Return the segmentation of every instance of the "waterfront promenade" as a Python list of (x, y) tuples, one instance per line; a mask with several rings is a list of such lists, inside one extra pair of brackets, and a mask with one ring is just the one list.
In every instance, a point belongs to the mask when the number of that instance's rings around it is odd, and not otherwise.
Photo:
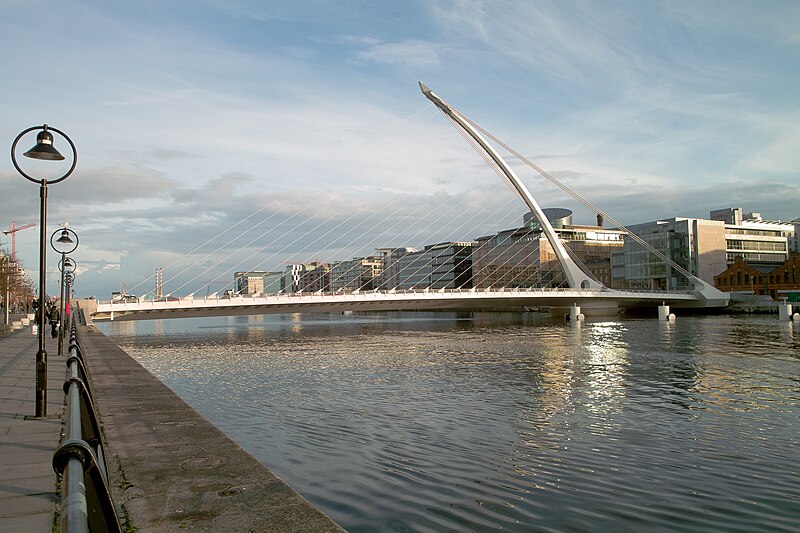
[(65, 358), (56, 356), (57, 342), (47, 335), (48, 365), (47, 418), (35, 418), (35, 355), (38, 349), (37, 337), (31, 334), (30, 326), (0, 337), (0, 531), (51, 531), (56, 509), (56, 475), (52, 466), (53, 453), (60, 441), (64, 403), (63, 384), (66, 375)]
[[(177, 531), (186, 528), (198, 531), (339, 531), (343, 530), (192, 409), (128, 355), (90, 325), (78, 328), (97, 410), (105, 437), (111, 490), (122, 524), (141, 532)], [(37, 340), (28, 328), (0, 337), (0, 437), (0, 531), (52, 531), (59, 497), (56, 493), (57, 478), (52, 467), (52, 456), (60, 441), (64, 406), (63, 383), (66, 375), (65, 358), (48, 354), (48, 418), (34, 420), (34, 368)], [(47, 352), (56, 353), (57, 343), (48, 338)]]

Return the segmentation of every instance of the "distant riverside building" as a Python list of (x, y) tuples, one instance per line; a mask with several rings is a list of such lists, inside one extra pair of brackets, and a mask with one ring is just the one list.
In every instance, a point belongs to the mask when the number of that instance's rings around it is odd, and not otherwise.
[(795, 224), (791, 223), (764, 220), (759, 212), (743, 214), (741, 208), (711, 211), (711, 220), (723, 220), (726, 225), (725, 235), (726, 239), (726, 259), (728, 265), (732, 264), (737, 257), (741, 257), (750, 264), (770, 265), (777, 266), (789, 257), (789, 240), (794, 238), (795, 232)]
[[(518, 287), (552, 287), (565, 283), (563, 272), (554, 250), (533, 214), (526, 213), (523, 227), (503, 231), (491, 236), (479, 237), (473, 252), (473, 282), (475, 287), (483, 288)], [(564, 244), (574, 255), (599, 281), (608, 286), (612, 283), (611, 253), (623, 250), (624, 235), (622, 231), (606, 229), (602, 226), (578, 225), (572, 224), (572, 211), (560, 208), (550, 208), (543, 211)]]
[(794, 228), (794, 232), (789, 238), (788, 248), (790, 253), (800, 253), (800, 218), (791, 221)]
[(381, 286), (387, 289), (439, 289), (472, 288), (472, 263), (471, 252), (476, 243), (472, 242), (446, 242), (426, 246), (422, 251), (406, 248), (397, 248), (385, 256), (386, 265), (385, 270), (386, 274), (381, 282)]
[(248, 294), (250, 295), (264, 292), (264, 276), (270, 273), (265, 271), (248, 271), (246, 272), (236, 272), (234, 275), (234, 280), (235, 292), (239, 294)]
[(381, 278), (379, 284), (379, 288), (386, 290), (393, 289), (398, 287), (398, 274), (402, 266), (400, 260), (410, 254), (419, 251), (415, 248), (409, 247), (398, 247), (396, 248), (383, 248), (376, 251), (382, 255), (383, 261), (383, 268)]
[(234, 275), (234, 289), (237, 294), (246, 294), (250, 295), (259, 294), (273, 294), (281, 292), (284, 273), (280, 272), (256, 271), (249, 271), (247, 272), (236, 272)]
[[(795, 228), (790, 224), (780, 222), (764, 221), (758, 213), (742, 214), (741, 207), (711, 211), (711, 220), (697, 218), (677, 217), (629, 226), (630, 230), (692, 274), (709, 283), (714, 283), (714, 276), (722, 272), (739, 257), (753, 265), (759, 265), (765, 268), (775, 268), (788, 258), (788, 237)], [(624, 280), (622, 284), (626, 287), (656, 289), (674, 289), (688, 286), (687, 279), (632, 239), (626, 239), (624, 250)]]
[(354, 258), (346, 261), (337, 261), (332, 264), (330, 271), (330, 287), (325, 290), (338, 292), (343, 291), (348, 292), (356, 290), (372, 290), (379, 286), (384, 267), (384, 258), (379, 255), (374, 256)]
[(325, 291), (330, 285), (330, 265), (326, 263), (314, 263), (314, 268), (305, 270), (301, 275), (299, 281), (299, 287), (296, 292), (314, 292)]
[(284, 290), (283, 282), (284, 280), (284, 273), (280, 271), (276, 271), (272, 272), (267, 272), (263, 277), (263, 294), (277, 294)]
[(305, 289), (305, 285), (302, 277), (308, 272), (314, 270), (321, 264), (317, 262), (311, 262), (309, 263), (297, 263), (287, 265), (283, 273), (282, 288), (283, 292), (288, 293), (292, 293), (299, 292)]
[(445, 289), (468, 288), (473, 287), (472, 252), (477, 243), (473, 242), (448, 242), (426, 247), (425, 251), (431, 259), (430, 289)]
[(714, 284), (719, 290), (730, 292), (744, 292), (759, 295), (768, 295), (777, 300), (785, 293), (800, 290), (800, 255), (793, 253), (785, 262), (773, 269), (760, 268), (749, 264), (741, 257), (737, 257), (732, 265), (714, 278)]

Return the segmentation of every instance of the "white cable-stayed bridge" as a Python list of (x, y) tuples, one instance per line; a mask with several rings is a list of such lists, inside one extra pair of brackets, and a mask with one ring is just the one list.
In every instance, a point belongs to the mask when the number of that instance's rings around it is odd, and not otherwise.
[[(93, 315), (94, 320), (119, 320), (283, 313), (444, 309), (493, 309), (535, 307), (567, 308), (578, 306), (587, 311), (610, 315), (621, 309), (652, 307), (665, 304), (680, 308), (710, 308), (727, 306), (730, 297), (708, 284), (633, 233), (626, 230), (622, 224), (450, 106), (420, 82), (422, 93), (436, 106), (510, 189), (534, 216), (538, 226), (517, 232), (516, 250), (501, 263), (480, 264), (472, 259), (486, 253), (485, 247), (496, 244), (490, 239), (476, 242), (452, 243), (420, 253), (409, 251), (398, 254), (385, 250), (383, 273), (379, 278), (361, 277), (358, 262), (346, 271), (318, 271), (318, 277), (299, 291), (287, 286), (271, 293), (194, 295), (177, 296), (178, 291), (206, 275), (206, 270), (193, 275), (190, 265), (179, 272), (193, 276), (166, 296), (157, 292), (143, 297), (97, 302)], [(686, 281), (672, 290), (623, 290), (610, 288), (598, 279), (556, 231), (543, 210), (492, 142), (569, 194), (591, 211), (603, 217), (659, 261), (666, 268)], [(305, 250), (315, 247), (346, 248), (348, 239), (357, 240), (365, 247), (377, 248), (401, 228), (415, 238), (423, 238), (433, 227), (450, 223), (451, 212), (461, 210), (457, 204), (446, 209), (431, 200), (432, 204), (398, 205), (385, 212), (376, 211), (356, 222), (357, 213), (335, 213), (323, 218), (293, 239), (288, 239), (288, 232), (276, 237), (241, 260), (228, 273), (232, 274), (239, 265), (248, 264), (268, 246), (276, 256), (295, 247), (298, 239), (305, 239)], [(286, 226), (301, 218), (312, 206), (308, 203), (280, 221)], [(194, 249), (191, 254), (249, 221), (256, 212)], [(507, 202), (499, 206), (496, 198), (486, 200), (489, 211), (514, 209)], [(410, 226), (420, 212), (434, 213), (426, 217), (428, 224), (417, 229)], [(395, 222), (379, 230), (372, 230), (374, 217), (385, 217)], [(467, 231), (477, 215), (464, 218), (457, 230)], [(249, 230), (273, 222), (274, 213), (258, 223), (247, 226)], [(201, 263), (224, 248), (222, 244), (195, 263)], [(249, 247), (264, 237), (258, 234), (243, 246)], [(232, 252), (219, 262), (224, 262), (234, 257)]]

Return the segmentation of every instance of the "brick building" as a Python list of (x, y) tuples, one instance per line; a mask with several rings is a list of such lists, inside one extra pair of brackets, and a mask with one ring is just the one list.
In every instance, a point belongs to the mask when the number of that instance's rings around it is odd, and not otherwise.
[(715, 287), (722, 291), (733, 292), (751, 292), (758, 295), (768, 295), (777, 300), (781, 292), (800, 290), (800, 255), (793, 253), (785, 262), (776, 268), (769, 269), (757, 268), (748, 264), (739, 256), (726, 270), (714, 277)]

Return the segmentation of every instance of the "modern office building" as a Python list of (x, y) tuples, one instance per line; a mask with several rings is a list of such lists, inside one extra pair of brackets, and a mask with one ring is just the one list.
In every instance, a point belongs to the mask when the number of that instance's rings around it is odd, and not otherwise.
[(234, 289), (237, 294), (246, 294), (250, 295), (259, 294), (276, 294), (282, 290), (284, 272), (252, 271), (245, 272), (236, 272), (234, 276)]
[[(788, 258), (788, 237), (794, 229), (791, 224), (763, 220), (758, 213), (743, 214), (740, 207), (711, 211), (711, 219), (679, 217), (628, 226), (630, 230), (692, 274), (710, 283), (739, 257), (752, 266), (759, 266), (769, 269), (775, 268)], [(684, 276), (632, 239), (625, 239), (625, 268), (624, 287), (660, 289), (675, 289), (689, 286)]]
[(383, 290), (393, 289), (398, 287), (398, 275), (401, 269), (406, 264), (399, 261), (409, 254), (419, 251), (415, 248), (409, 247), (398, 247), (396, 248), (382, 248), (375, 251), (380, 254), (383, 260), (383, 268), (379, 283), (379, 288)]
[(303, 278), (306, 273), (315, 269), (320, 266), (320, 262), (312, 262), (310, 263), (297, 263), (287, 265), (283, 273), (282, 287), (283, 293), (293, 293), (306, 290), (306, 281), (303, 281)]
[(327, 291), (330, 286), (330, 265), (327, 263), (314, 263), (316, 267), (303, 271), (299, 280), (299, 287), (296, 292), (314, 292)]
[(792, 224), (794, 228), (793, 234), (789, 237), (788, 248), (790, 253), (796, 253), (800, 254), (800, 218), (794, 220), (789, 224)]
[(472, 261), (471, 254), (475, 242), (446, 242), (426, 246), (423, 250), (417, 251), (412, 248), (396, 248), (385, 256), (385, 274), (380, 286), (388, 289), (439, 289), (468, 288), (472, 287)]
[(263, 294), (278, 294), (284, 290), (283, 282), (284, 280), (284, 272), (278, 271), (268, 272), (263, 276)]
[[(533, 214), (526, 213), (523, 227), (501, 231), (494, 235), (477, 238), (477, 245), (473, 250), (473, 282), (475, 287), (553, 287), (565, 285), (566, 281), (554, 250)], [(559, 208), (550, 208), (543, 210), (554, 229), (570, 252), (600, 281), (608, 286), (612, 283), (611, 254), (616, 251), (623, 251), (624, 232), (607, 229), (600, 225), (593, 226), (572, 224), (572, 211)]]
[(246, 294), (250, 295), (263, 293), (264, 289), (264, 276), (270, 272), (264, 271), (249, 271), (245, 272), (235, 272), (234, 277), (234, 291), (238, 294)]
[(326, 289), (331, 291), (338, 292), (342, 291), (349, 292), (356, 290), (371, 290), (379, 287), (384, 265), (384, 258), (380, 255), (356, 258), (345, 261), (337, 261), (332, 264), (330, 271), (330, 287)]

